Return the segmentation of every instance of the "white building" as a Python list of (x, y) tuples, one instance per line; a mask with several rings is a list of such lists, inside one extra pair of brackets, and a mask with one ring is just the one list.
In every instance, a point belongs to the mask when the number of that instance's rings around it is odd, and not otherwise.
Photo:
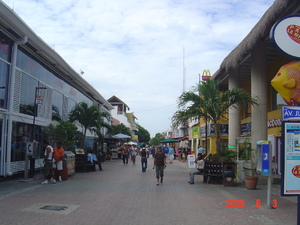
[[(24, 171), (24, 163), (26, 152), (26, 143), (33, 140), (33, 121), (35, 120), (36, 140), (40, 142), (39, 134), (44, 127), (59, 120), (67, 120), (68, 114), (75, 104), (81, 102), (85, 102), (89, 105), (97, 105), (102, 110), (109, 112), (113, 107), (86, 81), (75, 71), (69, 66), (67, 62), (26, 25), (15, 12), (10, 9), (6, 4), (0, 1), (0, 112), (0, 176), (5, 176)], [(38, 105), (36, 115), (35, 112), (35, 95), (42, 96), (43, 105)], [(35, 160), (35, 167), (40, 167), (40, 160)]]

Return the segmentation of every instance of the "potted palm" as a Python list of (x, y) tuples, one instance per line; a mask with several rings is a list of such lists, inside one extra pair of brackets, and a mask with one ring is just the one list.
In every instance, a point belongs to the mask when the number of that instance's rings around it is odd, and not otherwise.
[(251, 153), (251, 157), (249, 160), (245, 161), (243, 166), (245, 171), (245, 175), (244, 179), (245, 185), (247, 189), (252, 190), (256, 189), (257, 184), (258, 180), (258, 177), (256, 171), (256, 161), (254, 151), (252, 148)]

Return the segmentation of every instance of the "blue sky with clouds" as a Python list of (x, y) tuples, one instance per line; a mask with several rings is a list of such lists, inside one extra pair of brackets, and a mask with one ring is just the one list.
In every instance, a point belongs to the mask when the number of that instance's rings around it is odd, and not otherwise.
[[(170, 119), (177, 108), (176, 101), (184, 89), (188, 90), (199, 81), (199, 76), (205, 69), (209, 69), (212, 74), (218, 69), (222, 61), (242, 40), (246, 36), (268, 8), (273, 4), (274, 0), (254, 0), (250, 1), (234, 0), (120, 0), (2, 0), (10, 7), (31, 27), (34, 32), (53, 48), (77, 71), (84, 71), (83, 77), (96, 88), (103, 97), (107, 99), (115, 95), (125, 102), (138, 119), (138, 123), (150, 132), (151, 136), (167, 130), (170, 126)], [(186, 72), (186, 79), (183, 83), (183, 61), (185, 62)]]

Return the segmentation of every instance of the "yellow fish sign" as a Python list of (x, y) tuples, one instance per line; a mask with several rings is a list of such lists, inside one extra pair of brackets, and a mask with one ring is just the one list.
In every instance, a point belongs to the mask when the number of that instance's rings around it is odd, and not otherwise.
[(279, 70), (275, 76), (271, 81), (271, 84), (276, 91), (281, 95), (285, 102), (289, 105), (300, 105), (300, 61), (294, 61), (289, 63), (282, 66)]

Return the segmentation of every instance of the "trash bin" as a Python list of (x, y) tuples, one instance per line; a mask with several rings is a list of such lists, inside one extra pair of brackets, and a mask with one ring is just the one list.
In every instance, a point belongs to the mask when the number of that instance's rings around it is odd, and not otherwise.
[(70, 176), (75, 175), (75, 154), (73, 152), (69, 151), (65, 151), (65, 158), (63, 167), (66, 168), (67, 168), (67, 175)]
[(223, 185), (226, 186), (234, 186), (235, 171), (235, 167), (234, 163), (224, 163), (223, 166)]

